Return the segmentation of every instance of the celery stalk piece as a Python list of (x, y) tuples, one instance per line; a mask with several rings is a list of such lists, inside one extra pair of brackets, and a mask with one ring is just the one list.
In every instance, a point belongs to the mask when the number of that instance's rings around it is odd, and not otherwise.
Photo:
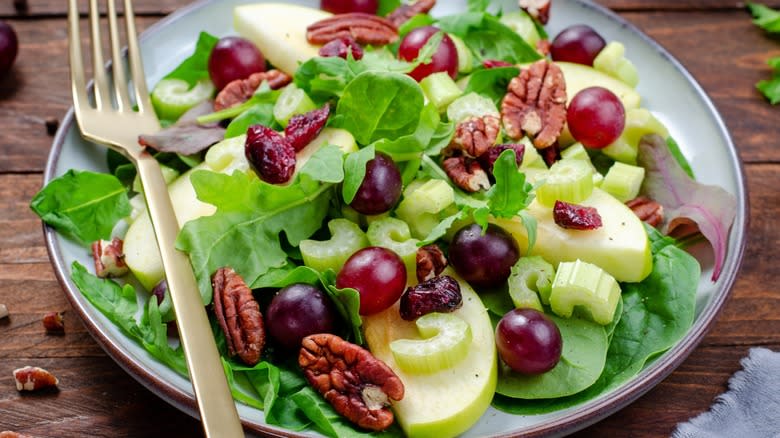
[(536, 47), (537, 43), (541, 40), (541, 36), (538, 31), (531, 17), (524, 11), (520, 10), (502, 14), (499, 21), (514, 31), (520, 36), (532, 47)]
[(644, 135), (654, 133), (666, 138), (669, 136), (668, 130), (650, 111), (640, 108), (627, 110), (624, 130), (616, 141), (601, 150), (606, 155), (617, 161), (635, 165), (638, 152), (638, 145), (640, 140)]
[(517, 263), (512, 267), (510, 275), (508, 279), (508, 288), (510, 296), (516, 308), (531, 308), (544, 312), (541, 303), (548, 305), (555, 271), (552, 265), (539, 256), (527, 256), (519, 259)]
[(472, 333), (469, 324), (459, 317), (451, 313), (440, 313), (434, 312), (422, 316), (415, 321), (417, 328), (422, 339), (398, 339), (391, 342), (390, 347), (394, 358), (399, 367), (407, 372), (417, 374), (428, 374), (452, 367), (466, 357), (472, 340)]
[(164, 79), (156, 84), (151, 94), (152, 104), (158, 117), (163, 120), (176, 120), (188, 110), (200, 103), (210, 98), (214, 94), (215, 88), (211, 81), (207, 79), (199, 81), (192, 89), (186, 81), (178, 79)]
[(612, 321), (621, 293), (620, 288), (615, 278), (598, 266), (579, 260), (572, 262), (563, 262), (559, 264), (552, 286), (550, 297), (550, 304), (553, 312), (562, 317), (568, 318), (573, 314), (576, 305), (582, 311), (582, 315), (599, 324), (606, 325)]
[(602, 189), (609, 193), (622, 202), (626, 202), (637, 197), (639, 193), (645, 174), (645, 169), (641, 167), (626, 164), (619, 162), (615, 162), (607, 173), (601, 185)]
[(388, 217), (384, 217), (370, 223), (366, 235), (369, 241), (370, 245), (383, 247), (391, 250), (397, 254), (403, 261), (407, 270), (407, 274), (410, 278), (415, 276), (416, 270), (416, 263), (417, 243), (420, 241), (411, 237), (410, 229), (406, 222), (396, 218)]
[(447, 107), (456, 99), (462, 95), (462, 92), (453, 79), (445, 72), (437, 72), (426, 77), (420, 82), (420, 86), (428, 100), (433, 103), (440, 113), (445, 111)]
[(397, 217), (401, 219), (409, 225), (412, 236), (419, 239), (424, 239), (442, 219), (452, 213), (449, 208), (454, 206), (454, 191), (445, 180), (432, 179), (423, 182), (418, 180), (409, 185), (404, 191), (404, 195), (395, 212)]
[(284, 88), (278, 98), (274, 106), (273, 111), (274, 118), (281, 126), (286, 127), (290, 120), (294, 115), (301, 114), (317, 109), (317, 107), (308, 95), (302, 89), (298, 88), (295, 84), (291, 83)]
[(301, 241), (299, 245), (303, 259), (304, 265), (321, 272), (331, 268), (337, 273), (349, 257), (359, 249), (369, 246), (369, 242), (364, 232), (354, 223), (346, 219), (339, 218), (328, 221), (328, 228), (331, 233), (331, 239), (325, 241), (305, 240)]
[(449, 121), (453, 123), (458, 123), (470, 117), (481, 117), (487, 115), (493, 115), (500, 117), (499, 112), (495, 104), (492, 100), (473, 92), (455, 99), (447, 108), (447, 116)]
[(447, 34), (454, 44), (455, 45), (458, 57), (458, 72), (464, 74), (470, 73), (473, 69), (473, 65), (474, 59), (471, 51), (461, 38), (453, 34)]
[(547, 170), (548, 166), (528, 137), (523, 137), (520, 141), (525, 147), (523, 159), (520, 168), (523, 169), (534, 169)]
[(584, 161), (578, 160), (566, 160), (564, 159), (557, 162), (552, 166), (544, 182), (536, 191), (537, 199), (545, 206), (552, 207), (557, 200), (573, 203), (578, 203), (589, 197), (593, 190), (593, 173), (590, 165)]
[(593, 67), (598, 70), (620, 80), (631, 87), (636, 87), (639, 81), (638, 73), (636, 67), (624, 56), (625, 52), (624, 44), (612, 41), (605, 46), (593, 61)]

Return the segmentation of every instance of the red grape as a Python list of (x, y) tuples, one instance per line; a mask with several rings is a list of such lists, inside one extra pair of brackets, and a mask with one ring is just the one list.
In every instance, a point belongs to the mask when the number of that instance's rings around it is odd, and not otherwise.
[(449, 248), (449, 261), (459, 275), (472, 285), (485, 288), (497, 287), (506, 282), (510, 274), (511, 268), (517, 261), (520, 255), (518, 245), (514, 238), (503, 229), (491, 223), (483, 235), (481, 226), (473, 223), (460, 229), (455, 235)]
[(560, 32), (553, 41), (551, 47), (551, 56), (554, 61), (560, 61), (576, 63), (592, 66), (593, 61), (606, 44), (605, 40), (591, 27), (583, 24), (571, 26)]
[(376, 14), (378, 7), (378, 0), (321, 0), (321, 9), (336, 14), (341, 14), (345, 13), (358, 12), (372, 14)]
[(608, 89), (601, 87), (589, 87), (576, 94), (569, 105), (567, 112), (567, 123), (572, 136), (586, 147), (598, 149), (603, 148), (614, 142), (621, 134), (625, 125), (625, 110), (619, 98)]
[[(451, 39), (445, 34), (436, 52), (432, 57), (430, 63), (420, 65), (408, 74), (418, 82), (433, 73), (440, 72), (446, 72), (455, 80), (458, 70), (458, 57), (455, 45)], [(400, 59), (408, 61), (414, 61), (417, 57), (419, 52), (429, 39), (441, 29), (433, 26), (426, 26), (414, 29), (405, 36), (399, 47), (398, 53)]]
[(278, 291), (271, 301), (265, 313), (266, 327), (270, 336), (275, 340), (278, 345), (287, 350), (300, 349), (301, 341), (305, 336), (318, 333), (332, 333), (336, 325), (336, 314), (331, 300), (317, 288), (308, 284), (298, 283), (286, 287)]
[(404, 292), (407, 276), (405, 265), (399, 256), (391, 250), (380, 247), (367, 247), (356, 252), (347, 260), (337, 276), (336, 283), (337, 288), (354, 288), (360, 293), (360, 315), (366, 315), (377, 313), (391, 306)]
[(0, 75), (5, 73), (10, 70), (17, 55), (18, 47), (18, 42), (16, 33), (10, 25), (4, 22), (0, 21)]
[(533, 309), (514, 309), (503, 316), (496, 328), (496, 345), (501, 359), (514, 371), (525, 374), (540, 374), (553, 369), (560, 359), (562, 351), (562, 340), (560, 331), (552, 320), (540, 312)]
[(217, 90), (221, 90), (229, 83), (237, 79), (245, 79), (254, 73), (266, 71), (265, 57), (253, 43), (242, 37), (223, 37), (217, 42), (210, 55), (208, 63), (209, 75)]
[(396, 205), (400, 197), (402, 189), (402, 182), (400, 172), (398, 168), (390, 157), (382, 153), (376, 153), (375, 158), (367, 162), (365, 176), (350, 206), (361, 214), (374, 215), (386, 212)]

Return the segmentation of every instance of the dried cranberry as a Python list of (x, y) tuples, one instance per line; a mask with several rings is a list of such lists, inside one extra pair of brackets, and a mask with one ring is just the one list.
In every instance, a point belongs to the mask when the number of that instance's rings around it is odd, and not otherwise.
[(404, 320), (411, 321), (416, 319), (426, 314), (434, 312), (451, 312), (458, 309), (462, 306), (462, 297), (459, 284), (454, 278), (446, 275), (442, 275), (423, 282), (413, 287), (409, 287), (400, 298), (400, 315)]
[(505, 61), (499, 60), (493, 60), (489, 59), (483, 61), (483, 66), (487, 69), (503, 67), (511, 67), (514, 65), (510, 63)]
[(299, 151), (309, 144), (321, 131), (324, 127), (329, 116), (330, 108), (327, 104), (319, 109), (311, 111), (301, 115), (294, 115), (290, 120), (285, 130), (285, 137), (293, 147), (295, 151)]
[(516, 163), (518, 167), (522, 164), (525, 150), (525, 144), (500, 144), (488, 149), (486, 153), (482, 154), (478, 159), (484, 170), (488, 173), (491, 178), (493, 177), (493, 169), (495, 162), (501, 154), (506, 150), (511, 149), (515, 151), (515, 155)]
[(539, 150), (540, 154), (548, 167), (557, 161), (561, 159), (560, 148), (557, 142), (556, 142), (550, 146), (543, 149)]
[(358, 60), (362, 59), (364, 53), (362, 46), (358, 43), (350, 36), (345, 36), (334, 39), (322, 46), (318, 52), (321, 57), (339, 57), (345, 59), (347, 59), (349, 53), (351, 52), (353, 59)]
[(284, 183), (290, 180), (294, 172), (296, 160), (295, 151), (288, 140), (275, 131), (263, 125), (254, 125), (248, 129), (245, 147), (245, 155), (250, 164), (261, 179), (272, 184)]
[(164, 278), (153, 287), (152, 294), (156, 297), (158, 305), (161, 305), (167, 293), (167, 282)]
[(572, 204), (561, 201), (556, 201), (553, 210), (553, 215), (555, 223), (563, 228), (581, 230), (591, 230), (599, 228), (603, 225), (601, 217), (595, 208)]

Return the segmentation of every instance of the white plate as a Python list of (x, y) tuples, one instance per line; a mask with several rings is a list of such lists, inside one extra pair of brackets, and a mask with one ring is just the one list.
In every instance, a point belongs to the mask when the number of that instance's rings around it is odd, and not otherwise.
[[(608, 41), (620, 41), (625, 45), (627, 57), (635, 63), (640, 75), (638, 90), (643, 99), (643, 106), (654, 112), (668, 128), (690, 162), (700, 182), (719, 185), (738, 198), (737, 216), (731, 231), (727, 256), (721, 277), (716, 284), (710, 281), (712, 266), (710, 251), (705, 248), (695, 254), (704, 265), (697, 297), (696, 319), (688, 334), (673, 348), (655, 360), (633, 379), (612, 391), (584, 404), (550, 414), (531, 416), (516, 416), (490, 409), (465, 436), (484, 436), (522, 433), (527, 436), (567, 434), (589, 425), (626, 406), (662, 380), (688, 356), (711, 326), (729, 294), (740, 266), (745, 244), (748, 212), (745, 180), (737, 153), (721, 118), (707, 96), (691, 76), (671, 55), (629, 23), (602, 7), (580, 0), (554, 0), (547, 30), (552, 37), (569, 24), (586, 23), (595, 28)], [(115, 361), (142, 384), (183, 411), (195, 416), (193, 393), (189, 381), (159, 363), (90, 305), (70, 280), (70, 265), (74, 260), (91, 267), (92, 261), (86, 250), (63, 238), (47, 226), (45, 237), (58, 278), (71, 302), (97, 341)], [(154, 84), (192, 52), (199, 33), (205, 31), (220, 36), (233, 34), (231, 7), (248, 1), (228, 0), (206, 0), (178, 11), (150, 28), (141, 36), (141, 47), (148, 83)], [(53, 145), (45, 173), (45, 183), (73, 168), (106, 172), (105, 148), (87, 143), (80, 138), (71, 111), (66, 117)], [(262, 411), (238, 404), (239, 413), (246, 426), (258, 432), (283, 436), (300, 436), (265, 424)], [(442, 0), (432, 12), (437, 16), (465, 10), (466, 0)], [(516, 0), (494, 1), (506, 11), (518, 8)], [(316, 7), (317, 1), (293, 0), (288, 2)]]

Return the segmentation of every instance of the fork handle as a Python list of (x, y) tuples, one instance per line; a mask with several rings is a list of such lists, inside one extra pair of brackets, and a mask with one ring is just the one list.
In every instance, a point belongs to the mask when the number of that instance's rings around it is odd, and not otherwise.
[(207, 437), (219, 438), (244, 436), (242, 428), (231, 393), (224, 375), (224, 371), (191, 264), (186, 254), (175, 248), (175, 241), (180, 229), (159, 164), (150, 154), (144, 152), (136, 159), (136, 166), (144, 191), (148, 210), (160, 252), (168, 288), (176, 315), (176, 320), (192, 384), (195, 392), (202, 424)]

